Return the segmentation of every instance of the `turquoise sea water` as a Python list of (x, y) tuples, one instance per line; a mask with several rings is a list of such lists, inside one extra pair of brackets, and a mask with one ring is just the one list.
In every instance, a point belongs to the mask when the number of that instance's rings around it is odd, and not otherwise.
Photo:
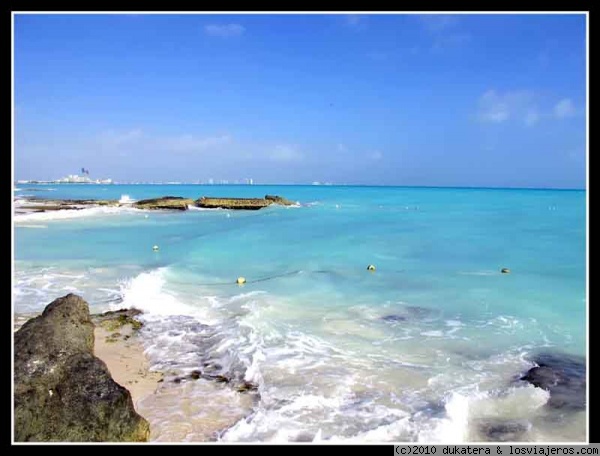
[[(541, 351), (557, 351), (586, 356), (586, 272), (585, 191), (309, 186), (89, 185), (39, 185), (19, 184), (15, 197), (139, 199), (168, 195), (260, 197), (276, 193), (299, 203), (293, 207), (271, 207), (258, 211), (196, 210), (181, 212), (154, 212), (112, 208), (15, 216), (15, 265), (14, 308), (16, 313), (40, 311), (55, 298), (75, 291), (99, 311), (134, 305), (145, 311), (144, 343), (154, 368), (175, 376), (209, 364), (219, 373), (259, 384), (260, 399), (250, 405), (240, 403), (227, 385), (208, 385), (202, 380), (184, 385), (165, 382), (165, 388), (182, 388), (180, 407), (168, 408), (150, 400), (146, 405), (155, 440), (202, 439), (194, 426), (182, 427), (181, 420), (193, 423), (208, 419), (188, 406), (210, 390), (222, 413), (232, 418), (211, 437), (227, 441), (355, 440), (360, 441), (485, 441), (482, 422), (519, 423), (519, 441), (585, 441), (585, 413), (547, 410), (548, 393), (515, 380), (532, 366), (531, 357)], [(242, 287), (234, 283), (240, 275), (248, 280)], [(376, 265), (376, 272), (366, 271), (368, 263)]]

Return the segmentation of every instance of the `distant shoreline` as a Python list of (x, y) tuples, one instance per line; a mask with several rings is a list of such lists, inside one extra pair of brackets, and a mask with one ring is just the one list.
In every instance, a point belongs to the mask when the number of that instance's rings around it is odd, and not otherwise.
[(141, 186), (145, 185), (166, 186), (188, 186), (211, 187), (279, 187), (283, 186), (292, 187), (332, 187), (337, 188), (341, 187), (358, 188), (392, 188), (415, 189), (445, 189), (468, 190), (501, 190), (505, 191), (516, 190), (561, 191), (571, 191), (586, 192), (586, 188), (537, 187), (508, 187), (452, 186), (406, 185), (366, 184), (341, 184), (325, 183), (321, 184), (301, 183), (255, 183), (251, 184), (243, 183), (217, 183), (179, 182), (122, 182), (102, 183), (37, 181), (20, 182), (16, 181), (13, 188), (22, 185), (56, 185), (67, 186), (72, 185), (79, 186), (83, 185), (90, 186)]

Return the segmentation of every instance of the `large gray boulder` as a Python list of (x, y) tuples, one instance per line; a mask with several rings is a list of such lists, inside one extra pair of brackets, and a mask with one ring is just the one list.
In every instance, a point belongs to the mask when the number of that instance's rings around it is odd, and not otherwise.
[(105, 363), (93, 355), (94, 339), (94, 325), (91, 321), (87, 302), (77, 295), (69, 294), (54, 301), (46, 307), (41, 315), (26, 322), (14, 335), (15, 362), (14, 367), (14, 393), (15, 441), (146, 441), (149, 435), (149, 423), (135, 411), (129, 391), (113, 380)]

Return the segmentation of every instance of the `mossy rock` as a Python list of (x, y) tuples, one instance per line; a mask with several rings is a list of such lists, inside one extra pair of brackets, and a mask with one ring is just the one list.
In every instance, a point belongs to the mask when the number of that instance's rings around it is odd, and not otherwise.
[(70, 294), (54, 301), (46, 307), (41, 315), (28, 321), (14, 335), (14, 441), (105, 442), (129, 442), (146, 441), (150, 434), (148, 422), (136, 412), (129, 391), (114, 381), (105, 363), (93, 355), (94, 343), (94, 325), (91, 319), (87, 302), (77, 295)]

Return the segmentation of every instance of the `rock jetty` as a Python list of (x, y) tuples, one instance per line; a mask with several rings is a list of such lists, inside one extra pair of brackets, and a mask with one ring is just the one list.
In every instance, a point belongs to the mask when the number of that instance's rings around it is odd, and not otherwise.
[(243, 210), (257, 210), (274, 204), (279, 205), (293, 205), (294, 203), (280, 196), (266, 195), (265, 198), (226, 198), (204, 197), (201, 198), (196, 201), (196, 206), (204, 208), (219, 208)]
[(246, 198), (202, 197), (196, 200), (177, 196), (166, 196), (158, 198), (146, 199), (133, 202), (121, 202), (117, 200), (55, 200), (39, 198), (28, 198), (26, 202), (16, 207), (16, 214), (62, 210), (75, 210), (98, 206), (122, 206), (148, 210), (173, 210), (186, 211), (189, 207), (212, 208), (219, 208), (239, 210), (256, 210), (273, 205), (279, 205), (290, 206), (296, 203), (277, 195), (267, 195), (263, 198)]
[[(46, 307), (41, 315), (26, 322), (14, 335), (14, 423), (15, 441), (50, 441), (73, 442), (96, 441), (137, 442), (147, 440), (150, 432), (148, 422), (136, 412), (129, 391), (114, 381), (105, 363), (94, 355), (94, 325), (91, 319), (87, 302), (77, 295), (69, 294), (55, 300)], [(132, 317), (118, 315), (122, 320)]]
[(172, 196), (165, 196), (165, 197), (150, 199), (141, 200), (133, 203), (133, 207), (140, 209), (164, 209), (187, 210), (189, 205), (194, 205), (194, 199), (187, 199), (182, 197)]

